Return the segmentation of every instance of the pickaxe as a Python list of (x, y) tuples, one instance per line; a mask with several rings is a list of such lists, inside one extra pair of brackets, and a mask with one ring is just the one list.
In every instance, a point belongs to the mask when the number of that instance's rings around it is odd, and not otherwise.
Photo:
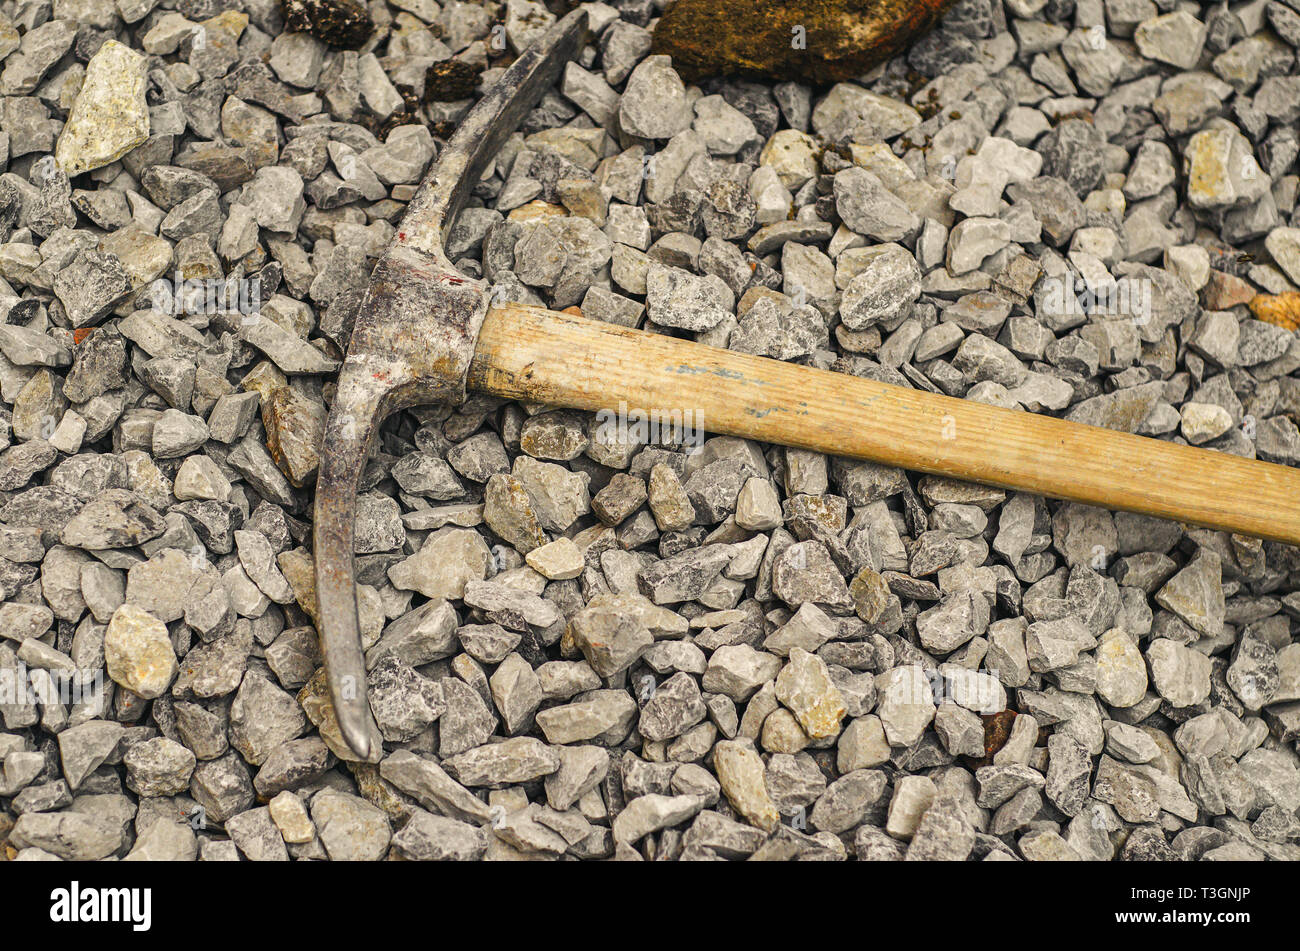
[(443, 241), (487, 163), (586, 41), (586, 14), (575, 10), (519, 58), (466, 116), (411, 201), (394, 240), (374, 269), (343, 363), (322, 446), (314, 516), (314, 547), (320, 640), (339, 728), (351, 749), (362, 759), (377, 760), (383, 749), (368, 702), (354, 579), (353, 540), (357, 484), (377, 429), (389, 414), (414, 405), (463, 402), (469, 391), (587, 411), (628, 406), (691, 410), (714, 432), (1120, 510), (1125, 510), (1293, 544), (1300, 543), (1300, 472), (1288, 467), (900, 387), (526, 306), (492, 306), (488, 287), (457, 272), (444, 254)]

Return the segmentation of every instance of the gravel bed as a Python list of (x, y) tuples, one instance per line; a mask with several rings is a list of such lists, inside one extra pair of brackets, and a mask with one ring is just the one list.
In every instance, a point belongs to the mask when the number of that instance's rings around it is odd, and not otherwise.
[[(316, 641), (310, 518), (321, 430), (369, 271), (457, 120), (559, 13), (534, 0), (0, 0), (0, 700), (0, 842), (8, 860), (755, 859), (778, 860), (1289, 860), (1300, 857), (1300, 551), (1276, 544), (707, 433), (708, 419), (674, 427), (656, 406), (595, 415), (474, 396), (461, 408), (421, 407), (390, 419), (361, 481), (355, 557), (371, 701), (385, 743), (378, 763), (356, 763), (334, 722)], [(936, 31), (857, 81), (823, 85), (712, 79), (687, 84), (651, 43), (662, 0), (585, 3), (597, 35), (498, 155), (448, 239), (449, 257), (501, 300), (535, 304), (743, 352), (1290, 465), (1300, 464), (1299, 1), (961, 0)]]

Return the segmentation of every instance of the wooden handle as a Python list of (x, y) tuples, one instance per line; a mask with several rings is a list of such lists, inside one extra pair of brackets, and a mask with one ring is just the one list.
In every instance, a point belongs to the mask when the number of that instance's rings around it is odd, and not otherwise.
[(626, 407), (644, 412), (693, 411), (704, 430), (852, 458), (1098, 506), (1135, 512), (1292, 544), (1300, 544), (1300, 470), (1025, 412), (1020, 412), (734, 352), (564, 314), (511, 305), (491, 310), (483, 326), (469, 378), (471, 388), (504, 397), (591, 411)]

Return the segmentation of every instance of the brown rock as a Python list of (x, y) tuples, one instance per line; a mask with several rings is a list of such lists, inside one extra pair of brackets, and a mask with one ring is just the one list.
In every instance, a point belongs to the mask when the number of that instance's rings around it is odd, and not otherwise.
[(287, 386), (274, 389), (262, 404), (262, 417), (267, 436), (267, 447), (273, 459), (294, 486), (302, 488), (314, 481), (319, 462), (319, 450), (324, 434), (324, 428), (327, 412), (324, 406), (305, 397), (292, 388)]
[(472, 98), (477, 90), (481, 71), (468, 63), (454, 59), (434, 62), (427, 70), (425, 85), (425, 99), (429, 102), (452, 102)]
[(675, 67), (688, 81), (716, 74), (738, 74), (784, 80), (800, 78), (817, 82), (843, 81), (859, 75), (904, 49), (911, 40), (930, 29), (953, 0), (678, 0), (666, 10), (654, 33), (653, 53), (671, 55)]
[(285, 19), (285, 27), (287, 32), (307, 32), (333, 46), (344, 49), (360, 49), (373, 33), (375, 25), (364, 4), (356, 0), (282, 0), (282, 8)]
[(977, 760), (973, 759), (969, 760), (970, 765), (975, 768), (992, 764), (994, 755), (1005, 745), (1010, 737), (1012, 725), (1017, 715), (1014, 710), (1007, 709), (994, 714), (980, 717), (984, 723), (984, 747), (985, 757)]
[(1203, 305), (1210, 310), (1228, 310), (1238, 305), (1249, 304), (1256, 295), (1255, 288), (1248, 282), (1234, 275), (1219, 270), (1211, 270), (1209, 280), (1202, 292)]

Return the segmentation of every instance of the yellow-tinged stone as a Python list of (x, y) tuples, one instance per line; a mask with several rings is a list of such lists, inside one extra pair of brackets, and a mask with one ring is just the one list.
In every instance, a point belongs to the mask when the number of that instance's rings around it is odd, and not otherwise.
[(48, 438), (57, 427), (68, 407), (68, 402), (62, 395), (62, 379), (42, 367), (25, 383), (15, 399), (10, 424), (12, 433), (18, 442), (40, 438)]
[(766, 788), (764, 764), (757, 752), (750, 745), (732, 741), (722, 741), (714, 747), (714, 768), (722, 789), (732, 806), (750, 823), (766, 831), (774, 829), (780, 820), (779, 813)]
[(104, 640), (104, 654), (107, 673), (113, 681), (145, 699), (152, 699), (162, 695), (170, 685), (177, 672), (177, 659), (165, 624), (149, 613), (131, 604), (124, 604), (115, 611), (106, 630)]
[(1192, 136), (1184, 153), (1185, 174), (1188, 180), (1188, 196), (1190, 204), (1197, 210), (1240, 206), (1260, 198), (1269, 188), (1270, 180), (1255, 160), (1249, 141), (1232, 127), (1216, 127), (1203, 130)]
[(785, 187), (793, 192), (817, 175), (817, 157), (819, 149), (816, 141), (808, 134), (794, 130), (782, 130), (775, 133), (767, 143), (760, 154), (759, 164), (772, 167)]
[[(214, 16), (202, 21), (198, 24), (200, 28), (199, 34), (204, 36), (203, 42), (211, 46), (225, 47), (233, 51), (250, 21), (248, 14), (237, 10), (226, 10)], [(194, 42), (191, 38), (191, 49)]]
[(526, 137), (525, 146), (530, 149), (539, 150), (551, 149), (558, 152), (567, 160), (588, 171), (594, 171), (599, 163), (605, 132), (603, 128), (576, 129), (568, 127), (543, 130)]
[(915, 181), (916, 175), (909, 166), (896, 156), (888, 145), (882, 142), (876, 142), (867, 144), (854, 142), (849, 144), (850, 158), (853, 164), (866, 169), (874, 174), (886, 187), (892, 191), (911, 181)]
[(204, 237), (200, 235), (183, 239), (177, 243), (175, 250), (175, 268), (178, 279), (182, 281), (220, 280), (224, 274), (219, 259), (208, 245)]
[(240, 388), (245, 391), (256, 392), (260, 395), (263, 402), (269, 400), (271, 393), (280, 388), (288, 386), (288, 380), (284, 373), (269, 360), (263, 360), (251, 369), (240, 381)]
[(1300, 292), (1290, 291), (1273, 295), (1260, 294), (1254, 297), (1248, 306), (1257, 319), (1283, 328), (1290, 331), (1300, 330)]
[(493, 531), (510, 545), (525, 555), (548, 542), (523, 483), (512, 475), (495, 474), (487, 482), (484, 497), (484, 520)]
[(370, 585), (357, 583), (355, 586), (362, 647), (366, 652), (378, 642), (387, 619), (378, 589)]
[(208, 28), (219, 28), (233, 35), (234, 39), (238, 40), (247, 26), (250, 19), (247, 14), (236, 10), (227, 10), (206, 20), (202, 21), (202, 25)]
[(821, 658), (801, 648), (792, 647), (789, 654), (789, 660), (776, 679), (775, 685), (777, 698), (791, 711), (809, 737), (818, 739), (836, 736), (840, 733), (840, 723), (847, 711), (842, 695), (831, 679), (827, 666)]
[(277, 565), (292, 589), (298, 604), (315, 622), (318, 608), (317, 603), (314, 563), (310, 553), (303, 549), (292, 549), (281, 553), (277, 557)]
[(6, 14), (0, 13), (0, 60), (19, 49), (21, 44), (20, 34), (10, 18)]
[(561, 537), (555, 541), (536, 548), (524, 557), (528, 565), (550, 580), (566, 580), (578, 577), (584, 568), (584, 560), (583, 555), (574, 542), (566, 537)]
[(531, 222), (550, 217), (568, 217), (569, 211), (561, 205), (553, 204), (538, 199), (512, 210), (508, 216), (508, 220), (524, 223)]
[(604, 195), (602, 190), (594, 181), (578, 179), (562, 179), (557, 184), (557, 191), (566, 210), (572, 216), (586, 218), (603, 227), (607, 220), (609, 198)]
[(301, 302), (282, 294), (273, 294), (270, 299), (262, 302), (260, 312), (265, 317), (275, 322), (296, 336), (306, 339), (314, 328), (315, 324), (314, 318), (309, 308)]
[(1095, 652), (1097, 671), (1097, 693), (1110, 707), (1125, 708), (1133, 706), (1144, 698), (1148, 683), (1146, 663), (1132, 637), (1121, 629), (1112, 629), (1104, 634)]
[(311, 842), (315, 835), (315, 828), (300, 798), (293, 792), (286, 790), (276, 795), (268, 804), (268, 810), (273, 821), (279, 830), (286, 843), (299, 844)]
[(56, 146), (55, 159), (69, 178), (113, 163), (149, 138), (150, 121), (146, 95), (146, 58), (114, 40), (107, 40), (90, 60), (84, 80)]
[(395, 822), (404, 822), (411, 814), (412, 808), (408, 800), (404, 800), (390, 784), (380, 776), (378, 764), (361, 762), (351, 762), (346, 765), (357, 784), (359, 794), (363, 799), (382, 810)]
[(796, 754), (807, 748), (811, 740), (793, 714), (785, 708), (779, 708), (764, 720), (761, 731), (761, 746), (767, 753)]
[(40, 251), (33, 245), (11, 242), (0, 245), (0, 276), (14, 284), (26, 284), (31, 274), (42, 262)]
[(173, 249), (169, 241), (146, 232), (132, 224), (102, 237), (99, 243), (98, 250), (115, 255), (123, 264), (134, 288), (139, 288), (162, 276), (171, 264), (173, 257)]

